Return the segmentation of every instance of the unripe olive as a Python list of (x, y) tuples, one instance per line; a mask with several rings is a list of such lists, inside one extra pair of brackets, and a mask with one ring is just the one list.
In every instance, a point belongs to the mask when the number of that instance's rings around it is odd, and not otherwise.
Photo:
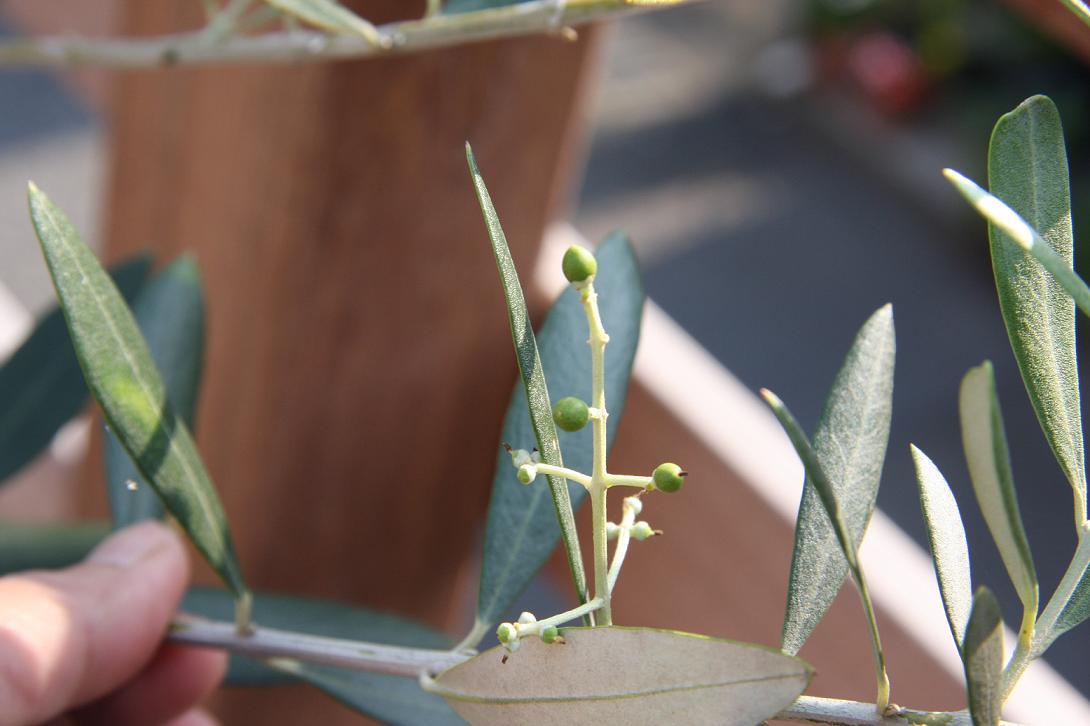
[(683, 484), (683, 480), (686, 475), (677, 464), (671, 463), (662, 463), (654, 471), (652, 477), (656, 488), (664, 492), (670, 493), (678, 491)]
[(541, 640), (547, 644), (551, 644), (557, 641), (559, 637), (559, 629), (555, 626), (548, 626), (541, 632)]
[(581, 283), (597, 273), (597, 263), (592, 253), (584, 248), (577, 245), (571, 245), (565, 253), (562, 260), (562, 269), (567, 281), (574, 283)]
[(524, 484), (530, 484), (536, 478), (537, 468), (534, 464), (524, 464), (518, 468), (517, 475), (516, 475), (519, 481)]
[(514, 625), (511, 623), (504, 622), (499, 625), (496, 632), (499, 642), (505, 644), (517, 639), (517, 631)]
[(553, 408), (553, 417), (557, 426), (567, 432), (577, 432), (585, 426), (589, 418), (589, 410), (587, 404), (577, 397), (566, 397), (559, 400)]

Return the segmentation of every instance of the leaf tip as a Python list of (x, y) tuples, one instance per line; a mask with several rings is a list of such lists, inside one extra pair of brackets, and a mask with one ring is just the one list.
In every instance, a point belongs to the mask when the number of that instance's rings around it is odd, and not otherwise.
[(778, 408), (783, 406), (782, 401), (778, 396), (768, 389), (763, 387), (759, 390), (759, 394), (766, 403), (773, 408)]
[(468, 139), (465, 143), (465, 153), (468, 165), (472, 175), (477, 176), (480, 174), (477, 162), (473, 150)]

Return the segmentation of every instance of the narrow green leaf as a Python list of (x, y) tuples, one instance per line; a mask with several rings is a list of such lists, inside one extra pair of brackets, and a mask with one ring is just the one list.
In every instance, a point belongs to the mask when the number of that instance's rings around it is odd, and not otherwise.
[(784, 430), (804, 467), (807, 479), (822, 504), (848, 567), (854, 569), (857, 563), (857, 552), (840, 508), (834, 489), (804, 431), (786, 405), (773, 393), (766, 389), (761, 389), (760, 394), (769, 406)]
[(985, 191), (973, 182), (954, 170), (946, 169), (944, 175), (983, 217), (998, 227), (1015, 243), (1032, 256), (1054, 277), (1073, 299), (1076, 305), (1085, 315), (1090, 316), (1090, 288), (1074, 271), (1070, 263), (1052, 249), (1042, 236), (1001, 200)]
[(445, 671), (424, 686), (442, 695), (467, 721), (478, 725), (546, 723), (591, 724), (637, 724), (678, 723), (681, 714), (685, 723), (745, 726), (762, 723), (790, 705), (807, 686), (813, 671), (804, 661), (761, 646), (665, 630), (642, 628), (601, 627), (563, 629), (566, 645), (546, 645), (536, 638), (527, 639), (520, 650), (505, 661), (500, 646)]
[(1020, 514), (1011, 471), (1007, 443), (997, 396), (992, 365), (986, 360), (982, 365), (970, 370), (963, 379), (960, 390), (959, 403), (963, 444), (974, 492), (993, 539), (996, 543), (1007, 571), (1027, 613), (1036, 614), (1038, 602), (1038, 584), (1032, 557)]
[[(388, 644), (440, 649), (450, 646), (447, 637), (424, 625), (402, 617), (326, 600), (277, 595), (259, 592), (254, 594), (253, 621), (261, 626), (319, 636), (341, 638)], [(230, 593), (217, 588), (194, 586), (187, 591), (180, 608), (184, 612), (218, 620), (229, 620), (234, 609)], [(248, 657), (232, 655), (227, 685), (262, 685), (294, 680), (293, 676)], [(361, 691), (361, 703), (365, 703), (362, 694), (365, 690), (373, 698), (391, 683), (408, 683), (422, 701), (437, 701), (421, 691), (415, 681), (375, 673), (346, 674), (355, 680)], [(327, 669), (337, 674), (339, 669)], [(439, 707), (448, 711), (440, 701)]]
[[(485, 221), (504, 292), (515, 352), (537, 446), (545, 463), (562, 466), (562, 459), (555, 426), (551, 414), (551, 404), (538, 347), (517, 273), (497, 214), (468, 142), (466, 148), (467, 160), (478, 199)], [(522, 559), (515, 560), (516, 552), (510, 552), (506, 562), (497, 573), (487, 540), (497, 537), (492, 520), (498, 518), (495, 526), (509, 534), (515, 532), (514, 546), (540, 547), (541, 539), (534, 532), (526, 531), (526, 516), (517, 508), (505, 508), (494, 515), (490, 504), (482, 577), (477, 619), (479, 624), (495, 616), (505, 595), (512, 597), (518, 593), (508, 593), (504, 588), (516, 570), (526, 571), (531, 566)], [(567, 483), (561, 478), (551, 476), (547, 479), (579, 602), (587, 602), (586, 579)], [(502, 456), (498, 471), (503, 470)], [(522, 446), (517, 440), (511, 445)], [(530, 581), (527, 576), (522, 585)]]
[(31, 217), (58, 295), (89, 390), (99, 403), (108, 424), (137, 465), (142, 476), (157, 491), (168, 511), (176, 517), (194, 544), (244, 604), (248, 598), (220, 502), (187, 428), (166, 398), (165, 389), (131, 313), (90, 249), (84, 244), (66, 217), (33, 183), (28, 187)]
[[(499, 449), (487, 521), (477, 615), (477, 630), (487, 634), (505, 611), (509, 609), (551, 553), (561, 534), (549, 489), (539, 482), (526, 486), (518, 482), (510, 456)], [(644, 296), (638, 265), (633, 248), (623, 234), (613, 234), (597, 248), (598, 272), (594, 281), (604, 326), (611, 338), (605, 352), (605, 389), (610, 425), (607, 431), (607, 446), (611, 446), (623, 415), (627, 390), (639, 336)], [(549, 387), (557, 398), (571, 394), (589, 401), (591, 386), (590, 354), (587, 345), (587, 323), (578, 292), (568, 288), (552, 306), (538, 334), (541, 368), (546, 372)], [(501, 436), (514, 447), (529, 449), (537, 440), (528, 411), (526, 389), (516, 383), (506, 414)], [(561, 434), (565, 465), (588, 473), (592, 467), (592, 435), (589, 426), (581, 432)], [(564, 487), (577, 507), (587, 494), (581, 486)]]
[[(841, 508), (849, 550), (857, 550), (874, 509), (888, 439), (891, 416), (895, 347), (892, 308), (886, 305), (874, 313), (860, 329), (831, 388), (814, 435), (813, 451), (831, 489), (825, 499)], [(784, 652), (797, 653), (832, 603), (848, 572), (848, 563), (821, 501), (817, 483), (807, 475), (797, 521), (782, 641)]]
[[(1014, 243), (997, 225), (989, 224), (990, 246), (1000, 306), (1017, 363), (1038, 419), (1055, 456), (1073, 488), (1080, 523), (1086, 518), (1086, 483), (1075, 337), (1075, 305), (1058, 281)], [(1065, 261), (1065, 267), (1073, 266), (1073, 242), (1067, 160), (1060, 117), (1051, 99), (1035, 95), (998, 120), (989, 147), (989, 182), (991, 193), (1002, 199), (1034, 229), (1041, 230), (1044, 241)]]
[(109, 525), (101, 522), (88, 522), (59, 524), (47, 523), (6, 522), (0, 522), (0, 576), (22, 571), (37, 569), (59, 569), (78, 563), (110, 532)]
[[(147, 343), (153, 360), (162, 377), (168, 400), (192, 431), (201, 377), (204, 341), (204, 303), (199, 271), (192, 257), (182, 256), (154, 277), (144, 288), (133, 306), (133, 314)], [(104, 439), (107, 488), (114, 525), (117, 529), (142, 519), (159, 518), (163, 515), (162, 504), (152, 488), (146, 484), (123, 448), (111, 432)], [(130, 481), (139, 484), (134, 492), (128, 485)]]
[(823, 465), (798, 422), (778, 397), (766, 389), (762, 389), (761, 394), (783, 427), (804, 466), (807, 478), (812, 485), (832, 527), (844, 559), (853, 576), (868, 625), (874, 657), (877, 689), (876, 705), (880, 713), (889, 705), (890, 685), (876, 618), (876, 614), (866, 581), (865, 574), (858, 561), (857, 553), (859, 542), (855, 540), (845, 521), (838, 499), (838, 493), (824, 471)]
[[(82, 410), (87, 398), (87, 390), (60, 308), (55, 307), (39, 320), (31, 334), (0, 368), (0, 483), (32, 460), (48, 445), (59, 428)], [(139, 255), (112, 267), (110, 273), (123, 297), (131, 301), (143, 285), (150, 268), (150, 258), (146, 255)]]
[(969, 706), (974, 726), (999, 726), (1003, 699), (1002, 694), (1003, 648), (1002, 618), (998, 603), (988, 588), (980, 587), (974, 595), (972, 609), (965, 636), (963, 655), (967, 685)]
[(1040, 634), (1040, 638), (1034, 640), (1034, 649), (1039, 654), (1043, 654), (1056, 638), (1084, 622), (1090, 618), (1090, 567), (1084, 569), (1082, 574), (1071, 596), (1067, 601), (1049, 632)]
[(915, 446), (910, 446), (919, 489), (920, 500), (939, 586), (947, 617), (956, 646), (961, 649), (972, 605), (971, 579), (968, 546), (959, 508), (946, 480), (930, 459)]
[(331, 32), (356, 35), (375, 45), (388, 46), (388, 42), (377, 30), (374, 25), (359, 16), (335, 0), (264, 0), (271, 6), (304, 22)]

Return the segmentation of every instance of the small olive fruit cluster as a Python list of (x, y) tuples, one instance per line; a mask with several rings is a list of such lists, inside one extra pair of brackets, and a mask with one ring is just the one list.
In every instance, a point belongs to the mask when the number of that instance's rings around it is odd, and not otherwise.
[(514, 653), (520, 648), (522, 638), (534, 636), (540, 637), (545, 644), (563, 643), (564, 639), (555, 625), (546, 625), (542, 622), (537, 621), (536, 617), (530, 612), (523, 612), (515, 623), (505, 622), (500, 624), (497, 629), (497, 638), (509, 653)]

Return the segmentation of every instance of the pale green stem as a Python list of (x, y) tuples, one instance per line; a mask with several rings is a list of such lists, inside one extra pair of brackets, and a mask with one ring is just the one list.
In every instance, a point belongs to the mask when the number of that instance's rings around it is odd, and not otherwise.
[[(825, 724), (839, 726), (888, 726), (895, 724), (906, 726), (913, 724), (941, 724), (945, 726), (974, 726), (971, 716), (966, 711), (950, 712), (917, 711), (903, 708), (898, 710), (895, 716), (889, 718), (875, 712), (875, 705), (852, 701), (808, 696), (800, 696), (791, 706), (775, 716), (774, 721), (800, 721), (813, 724)], [(1019, 726), (1013, 722), (1000, 721), (998, 726)]]
[(1010, 696), (1024, 672), (1032, 661), (1043, 653), (1055, 638), (1053, 631), (1060, 616), (1070, 600), (1090, 564), (1090, 522), (1083, 522), (1079, 530), (1079, 541), (1072, 559), (1059, 584), (1033, 628), (1035, 634), (1033, 644), (1025, 643), (1021, 638), (1003, 674), (1002, 697), (1004, 701)]
[(546, 628), (552, 626), (557, 626), (570, 621), (581, 617), (601, 607), (603, 603), (602, 597), (594, 597), (586, 603), (580, 605), (570, 610), (536, 622), (537, 635)]
[(607, 627), (612, 624), (610, 589), (608, 577), (609, 563), (606, 529), (607, 519), (607, 432), (608, 410), (606, 406), (604, 384), (604, 351), (609, 338), (604, 330), (591, 277), (578, 285), (588, 325), (592, 373), (592, 398), (590, 405), (598, 411), (598, 415), (592, 419), (593, 447), (593, 467), (589, 490), (592, 508), (592, 524), (594, 563), (595, 595), (602, 599), (602, 604), (596, 615), (596, 624)]
[(608, 572), (608, 589), (611, 595), (615, 586), (627, 552), (631, 537), (630, 531), (635, 519), (635, 512), (631, 509), (626, 507), (619, 527), (617, 543), (614, 552), (613, 560)]
[(852, 570), (866, 617), (874, 652), (877, 687), (876, 706), (876, 713), (884, 713), (890, 702), (890, 684), (876, 620), (876, 616), (863, 571), (857, 561), (852, 565)]
[(486, 622), (475, 619), (473, 626), (467, 635), (455, 646), (453, 650), (460, 652), (471, 650), (476, 648), (484, 638), (492, 632), (495, 625), (491, 622)]
[(238, 635), (244, 636), (250, 633), (252, 629), (252, 605), (253, 601), (252, 594), (247, 591), (238, 596), (235, 601), (235, 630)]
[(231, 0), (211, 18), (203, 30), (199, 31), (199, 40), (205, 43), (219, 43), (235, 33), (238, 27), (238, 23), (250, 6), (253, 0)]
[(265, 5), (256, 9), (239, 20), (234, 32), (244, 33), (264, 26), (284, 16), (278, 9), (268, 5)]
[(596, 612), (596, 624), (602, 626), (612, 625), (611, 605), (609, 595), (608, 572), (608, 546), (606, 534), (607, 517), (606, 512), (606, 496), (607, 490), (603, 481), (595, 481), (590, 488), (590, 495), (592, 507), (592, 521), (594, 560), (595, 599), (601, 599), (601, 606)]
[(220, 10), (217, 0), (202, 0), (202, 4), (205, 12), (206, 20), (211, 20)]
[(652, 477), (648, 476), (620, 475), (606, 474), (606, 481), (607, 487), (622, 486), (627, 486), (634, 487), (646, 490), (647, 486), (653, 482)]
[(532, 464), (538, 473), (550, 476), (557, 476), (565, 478), (575, 482), (587, 488), (591, 486), (592, 478), (580, 472), (565, 467), (561, 467), (543, 463)]
[(371, 671), (406, 676), (415, 676), (422, 671), (440, 671), (469, 659), (469, 654), (453, 651), (431, 650), (316, 636), (267, 628), (254, 625), (245, 633), (240, 634), (232, 624), (206, 620), (182, 614), (172, 622), (166, 636), (169, 641), (190, 645), (220, 648), (259, 659), (281, 658), (356, 670)]

